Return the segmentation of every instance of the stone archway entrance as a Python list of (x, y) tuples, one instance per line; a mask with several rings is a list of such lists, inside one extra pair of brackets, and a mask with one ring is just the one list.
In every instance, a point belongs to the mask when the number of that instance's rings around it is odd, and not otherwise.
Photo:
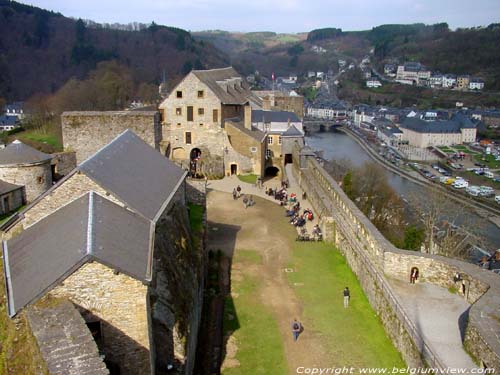
[(234, 164), (234, 163), (230, 165), (230, 171), (231, 175), (237, 175), (237, 164)]
[(191, 176), (194, 177), (198, 176), (200, 174), (199, 171), (199, 167), (198, 163), (200, 162), (202, 154), (201, 150), (198, 148), (193, 148), (190, 153), (190, 168), (189, 168)]
[(279, 173), (280, 172), (279, 168), (278, 168), (274, 166), (270, 166), (265, 169), (265, 176), (268, 177), (276, 177)]

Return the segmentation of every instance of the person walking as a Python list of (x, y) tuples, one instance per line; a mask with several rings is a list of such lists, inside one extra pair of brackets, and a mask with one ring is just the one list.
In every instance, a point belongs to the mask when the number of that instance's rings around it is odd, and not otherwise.
[(293, 338), (295, 342), (297, 341), (300, 334), (301, 330), (302, 327), (300, 322), (295, 319), (294, 320), (292, 323), (292, 332)]
[(238, 185), (236, 189), (237, 193), (237, 194), (238, 199), (241, 195), (241, 190), (242, 190), (240, 186)]
[(234, 188), (232, 193), (233, 197), (233, 200), (236, 200), (237, 198), (237, 193), (236, 188)]
[(344, 308), (348, 308), (349, 304), (350, 296), (350, 292), (348, 287), (345, 287), (344, 292), (343, 290), (344, 302)]

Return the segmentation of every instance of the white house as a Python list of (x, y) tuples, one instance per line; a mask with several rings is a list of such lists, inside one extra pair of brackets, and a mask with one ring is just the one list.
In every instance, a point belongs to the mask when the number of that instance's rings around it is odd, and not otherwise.
[(366, 81), (366, 86), (370, 88), (372, 88), (381, 87), (382, 85), (380, 81), (376, 78), (371, 78)]
[(457, 80), (455, 75), (451, 74), (447, 74), (443, 76), (442, 87), (445, 88), (452, 88), (456, 86)]
[(484, 87), (484, 81), (483, 81), (480, 79), (476, 78), (472, 78), (469, 83), (469, 89), (472, 90), (482, 90)]

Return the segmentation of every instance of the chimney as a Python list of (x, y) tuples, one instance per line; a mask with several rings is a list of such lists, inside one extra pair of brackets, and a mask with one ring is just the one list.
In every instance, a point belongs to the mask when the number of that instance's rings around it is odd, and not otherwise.
[(245, 128), (251, 130), (252, 128), (252, 118), (251, 120), (252, 110), (250, 104), (246, 104), (244, 107), (244, 124)]

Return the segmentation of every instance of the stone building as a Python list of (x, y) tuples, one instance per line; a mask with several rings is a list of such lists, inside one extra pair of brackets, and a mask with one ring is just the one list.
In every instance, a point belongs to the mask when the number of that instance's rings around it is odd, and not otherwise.
[(476, 125), (463, 115), (456, 114), (449, 120), (424, 121), (423, 119), (406, 117), (400, 125), (400, 129), (403, 133), (402, 140), (407, 141), (410, 145), (421, 148), (426, 148), (430, 146), (441, 146), (475, 142), (477, 130)]
[(77, 163), (80, 164), (110, 142), (116, 137), (128, 129), (132, 131), (153, 148), (160, 150), (161, 133), (161, 129), (159, 121), (159, 115), (157, 111), (113, 111), (99, 112), (89, 111), (87, 112), (64, 112), (61, 117), (61, 122), (63, 143), (65, 151), (75, 151), (76, 155)]
[(169, 157), (195, 174), (199, 173), (209, 177), (213, 177), (231, 174), (250, 173), (262, 175), (264, 170), (265, 134), (251, 126), (251, 108), (260, 108), (262, 104), (261, 100), (253, 94), (244, 79), (232, 67), (219, 69), (205, 70), (193, 70), (176, 86), (159, 106), (163, 127), (162, 132), (163, 148)]
[(48, 190), (52, 185), (52, 175), (51, 164), (52, 156), (41, 152), (17, 140), (8, 145), (4, 149), (0, 149), (0, 179), (11, 184), (25, 186), (26, 200), (29, 203)]
[(202, 283), (202, 251), (192, 239), (185, 200), (185, 172), (148, 145), (132, 132), (127, 130), (79, 166), (56, 185), (35, 201), (4, 229), (3, 251), (9, 316), (13, 316), (45, 296), (67, 299), (75, 305), (87, 323), (99, 332), (98, 347), (104, 355), (109, 368), (119, 369), (121, 374), (163, 374), (171, 363), (184, 373), (191, 374), (201, 309)]
[(16, 185), (0, 180), (0, 215), (4, 215), (9, 213), (15, 210), (25, 204), (25, 194), (23, 186)]
[(304, 115), (304, 97), (297, 94), (293, 91), (290, 93), (285, 93), (281, 91), (273, 90), (264, 90), (262, 91), (253, 91), (262, 101), (262, 109), (270, 111), (286, 111), (295, 113), (299, 119), (303, 119)]
[(302, 121), (298, 118), (296, 114), (292, 112), (282, 111), (270, 111), (254, 110), (252, 113), (252, 126), (266, 133), (267, 135), (266, 156), (266, 174), (269, 175), (279, 174), (284, 168), (284, 164), (292, 162), (292, 154), (293, 146), (296, 140), (302, 147), (304, 144), (304, 134)]

